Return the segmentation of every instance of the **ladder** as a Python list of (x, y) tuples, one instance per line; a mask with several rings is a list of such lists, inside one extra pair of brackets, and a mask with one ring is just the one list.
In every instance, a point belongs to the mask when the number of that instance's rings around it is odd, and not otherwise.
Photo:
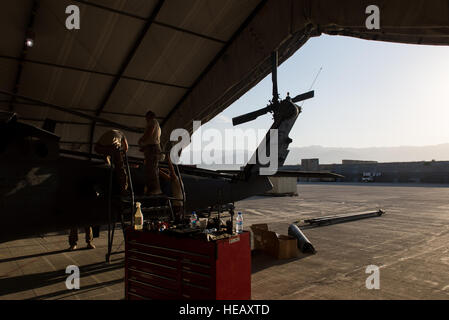
[[(131, 195), (126, 197), (119, 197), (120, 213), (120, 220), (123, 236), (125, 239), (125, 230), (126, 228), (125, 215), (130, 215), (131, 226), (134, 226), (134, 211), (136, 202), (140, 202), (142, 212), (147, 219), (152, 219), (163, 217), (170, 217), (172, 221), (175, 221), (175, 217), (172, 204), (172, 201), (177, 200), (182, 200), (184, 209), (185, 207), (185, 192), (178, 165), (174, 164), (183, 195), (183, 199), (178, 199), (164, 195), (144, 196), (136, 196), (134, 192), (131, 173), (128, 160), (127, 154), (124, 153)], [(106, 262), (109, 264), (112, 251), (115, 229), (117, 222), (117, 216), (112, 217), (112, 186), (114, 171), (114, 169), (111, 165), (110, 172), (109, 190), (108, 213), (108, 250), (106, 256)], [(181, 219), (184, 219), (184, 212), (182, 212)]]

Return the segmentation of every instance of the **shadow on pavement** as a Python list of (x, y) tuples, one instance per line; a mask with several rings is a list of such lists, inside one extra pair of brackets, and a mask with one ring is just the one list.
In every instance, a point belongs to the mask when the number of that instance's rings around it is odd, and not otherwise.
[[(66, 280), (69, 275), (63, 270), (24, 275), (0, 279), (0, 296), (16, 293), (48, 286), (60, 283), (64, 285)], [(102, 273), (120, 269), (124, 267), (124, 261), (122, 260), (111, 264), (101, 263), (97, 263), (79, 267), (82, 277), (86, 277)], [(95, 286), (104, 286), (106, 283), (99, 283)], [(67, 289), (63, 291), (67, 294)]]
[(313, 254), (306, 254), (300, 253), (298, 257), (290, 259), (277, 259), (261, 251), (255, 250), (251, 252), (252, 268), (252, 274), (254, 274), (265, 269), (269, 268), (273, 266), (281, 265), (301, 260)]

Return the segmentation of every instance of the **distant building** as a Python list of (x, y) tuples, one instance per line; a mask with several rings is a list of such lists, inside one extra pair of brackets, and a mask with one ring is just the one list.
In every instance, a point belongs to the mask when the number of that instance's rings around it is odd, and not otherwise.
[[(331, 171), (321, 169), (320, 166), (318, 157), (313, 159), (302, 159), (301, 161), (301, 165), (289, 165), (283, 166), (283, 169), (287, 170), (298, 171), (306, 171), (325, 172), (329, 172)], [(331, 181), (335, 181), (335, 179), (333, 178), (310, 178), (300, 177), (297, 181), (310, 182)]]
[(378, 163), (377, 161), (373, 161), (359, 160), (342, 160), (342, 164), (345, 165), (363, 164), (374, 164)]
[(397, 183), (422, 183), (449, 184), (449, 161), (437, 161), (403, 162), (381, 163), (375, 161), (353, 160), (343, 160), (341, 164), (319, 164), (319, 159), (301, 159), (301, 165), (292, 165), (282, 167), (287, 170), (307, 171), (330, 172), (339, 174), (345, 177), (336, 179), (330, 178), (299, 178), (298, 181), (307, 182), (328, 182), (332, 181), (347, 182), (374, 182)]
[(315, 158), (317, 159), (302, 159), (301, 162), (301, 167), (302, 167), (304, 171), (318, 171), (319, 169), (319, 159)]
[(265, 193), (268, 195), (283, 196), (296, 196), (298, 195), (297, 190), (297, 179), (294, 177), (269, 177), (270, 180), (273, 185), (273, 189)]
[(381, 163), (373, 161), (361, 161), (351, 160), (341, 164), (319, 165), (319, 171), (325, 170), (346, 176), (342, 181), (353, 182), (359, 182), (363, 181), (370, 182), (416, 183), (430, 183), (449, 184), (449, 161), (435, 161), (405, 162)]

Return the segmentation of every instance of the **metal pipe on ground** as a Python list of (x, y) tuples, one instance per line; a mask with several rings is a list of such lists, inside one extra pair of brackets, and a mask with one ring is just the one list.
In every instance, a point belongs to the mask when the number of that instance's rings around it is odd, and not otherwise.
[(380, 208), (378, 211), (373, 211), (358, 213), (335, 215), (331, 216), (327, 216), (311, 219), (303, 220), (310, 225), (317, 226), (328, 225), (346, 222), (352, 221), (381, 216), (386, 212)]
[(308, 253), (315, 254), (316, 252), (315, 248), (313, 246), (306, 236), (304, 235), (297, 225), (293, 224), (289, 225), (288, 234), (289, 235), (296, 238), (297, 240), (297, 244), (300, 251), (304, 253)]

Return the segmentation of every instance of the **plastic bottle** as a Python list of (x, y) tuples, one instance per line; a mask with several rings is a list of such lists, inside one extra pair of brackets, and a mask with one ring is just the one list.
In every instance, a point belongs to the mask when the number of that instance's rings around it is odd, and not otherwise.
[(216, 228), (213, 228), (209, 229), (205, 229), (203, 232), (203, 233), (208, 234), (212, 234), (218, 231)]
[(191, 216), (190, 221), (191, 228), (196, 228), (198, 225), (198, 219), (197, 215), (195, 211), (193, 211)]
[(137, 230), (141, 230), (143, 229), (144, 219), (141, 209), (141, 204), (140, 202), (136, 202), (136, 209), (137, 207), (134, 217), (134, 229)]
[(241, 234), (243, 231), (243, 219), (242, 212), (238, 212), (238, 214), (236, 218), (236, 232), (237, 234)]

